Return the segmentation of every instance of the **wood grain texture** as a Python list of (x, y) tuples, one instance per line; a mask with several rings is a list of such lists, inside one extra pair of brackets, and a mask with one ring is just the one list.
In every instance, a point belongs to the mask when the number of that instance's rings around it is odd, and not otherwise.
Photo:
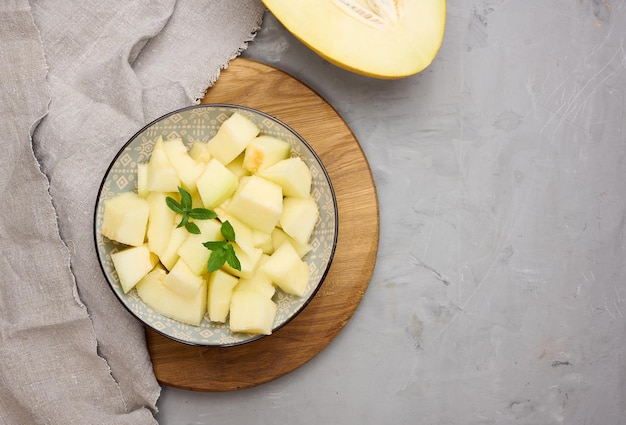
[(375, 265), (379, 234), (378, 202), (372, 174), (362, 149), (348, 126), (328, 103), (308, 87), (284, 72), (252, 60), (238, 58), (224, 71), (215, 85), (209, 89), (202, 103), (230, 103), (256, 108), (274, 116), (293, 128), (309, 142), (320, 157), (327, 169), (337, 196), (339, 220), (338, 242), (333, 262), (324, 283), (311, 303), (291, 322), (272, 335), (247, 344), (226, 348), (194, 347), (172, 341), (146, 328), (148, 347), (157, 379), (163, 385), (195, 391), (228, 391), (252, 387), (270, 381), (290, 372), (304, 364), (325, 348), (349, 321), (359, 304), (369, 284)]

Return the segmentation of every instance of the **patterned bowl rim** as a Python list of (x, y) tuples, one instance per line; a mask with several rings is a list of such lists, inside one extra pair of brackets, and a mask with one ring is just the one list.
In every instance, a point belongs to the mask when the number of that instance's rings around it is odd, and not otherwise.
[(118, 300), (132, 316), (156, 333), (176, 342), (191, 346), (210, 347), (232, 347), (247, 344), (271, 335), (251, 335), (247, 339), (218, 344), (197, 342), (179, 338), (162, 331), (141, 317), (131, 309), (123, 297), (114, 288), (114, 284), (102, 261), (100, 249), (98, 243), (98, 231), (97, 224), (98, 212), (101, 201), (101, 195), (111, 171), (126, 148), (151, 127), (156, 124), (176, 114), (195, 109), (229, 108), (237, 110), (243, 110), (253, 114), (257, 114), (274, 122), (283, 127), (295, 137), (306, 148), (322, 170), (330, 191), (334, 214), (334, 221), (333, 236), (329, 258), (324, 270), (308, 297), (299, 308), (295, 311), (282, 323), (272, 329), (272, 334), (287, 325), (299, 315), (310, 303), (315, 297), (326, 279), (334, 258), (338, 239), (339, 223), (338, 208), (335, 190), (327, 170), (319, 156), (308, 142), (296, 131), (289, 125), (274, 116), (262, 111), (248, 106), (226, 103), (209, 103), (186, 106), (169, 112), (155, 119), (144, 126), (133, 135), (118, 151), (107, 168), (97, 193), (93, 217), (93, 234), (98, 262), (110, 289), (115, 295)]

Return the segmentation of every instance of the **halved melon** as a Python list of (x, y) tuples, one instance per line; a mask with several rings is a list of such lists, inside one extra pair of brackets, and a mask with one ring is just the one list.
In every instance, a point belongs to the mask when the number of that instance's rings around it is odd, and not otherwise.
[(425, 69), (432, 61), (438, 52), (442, 42), (446, 18), (446, 0), (262, 0), (267, 8), (293, 35), (318, 54), (335, 65), (356, 73), (383, 79), (397, 79), (415, 74)]

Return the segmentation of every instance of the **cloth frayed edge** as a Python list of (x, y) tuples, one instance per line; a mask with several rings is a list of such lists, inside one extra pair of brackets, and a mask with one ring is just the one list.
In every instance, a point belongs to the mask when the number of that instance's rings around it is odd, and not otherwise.
[(237, 49), (228, 56), (226, 62), (218, 69), (214, 73), (210, 75), (201, 88), (196, 89), (193, 98), (195, 104), (199, 104), (206, 95), (207, 91), (217, 82), (222, 71), (228, 68), (230, 62), (240, 56), (248, 47), (249, 43), (255, 39), (262, 25), (263, 19), (263, 14), (257, 20), (254, 26), (246, 38)]

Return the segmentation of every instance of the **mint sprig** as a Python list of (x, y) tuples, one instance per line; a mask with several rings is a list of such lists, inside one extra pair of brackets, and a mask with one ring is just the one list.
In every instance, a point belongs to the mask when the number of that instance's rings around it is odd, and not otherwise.
[(216, 218), (217, 214), (211, 210), (203, 208), (192, 208), (192, 197), (186, 190), (181, 187), (177, 187), (181, 197), (180, 202), (173, 198), (168, 196), (165, 201), (169, 208), (182, 216), (180, 223), (176, 226), (179, 228), (184, 226), (189, 233), (196, 234), (200, 234), (201, 232), (198, 226), (189, 219), (200, 220), (207, 220)]
[(207, 264), (208, 271), (213, 272), (221, 268), (226, 263), (234, 269), (241, 271), (241, 265), (239, 260), (236, 255), (232, 242), (235, 242), (235, 232), (232, 226), (228, 221), (224, 221), (221, 226), (220, 231), (225, 240), (220, 241), (211, 241), (203, 243), (206, 248), (212, 251)]

